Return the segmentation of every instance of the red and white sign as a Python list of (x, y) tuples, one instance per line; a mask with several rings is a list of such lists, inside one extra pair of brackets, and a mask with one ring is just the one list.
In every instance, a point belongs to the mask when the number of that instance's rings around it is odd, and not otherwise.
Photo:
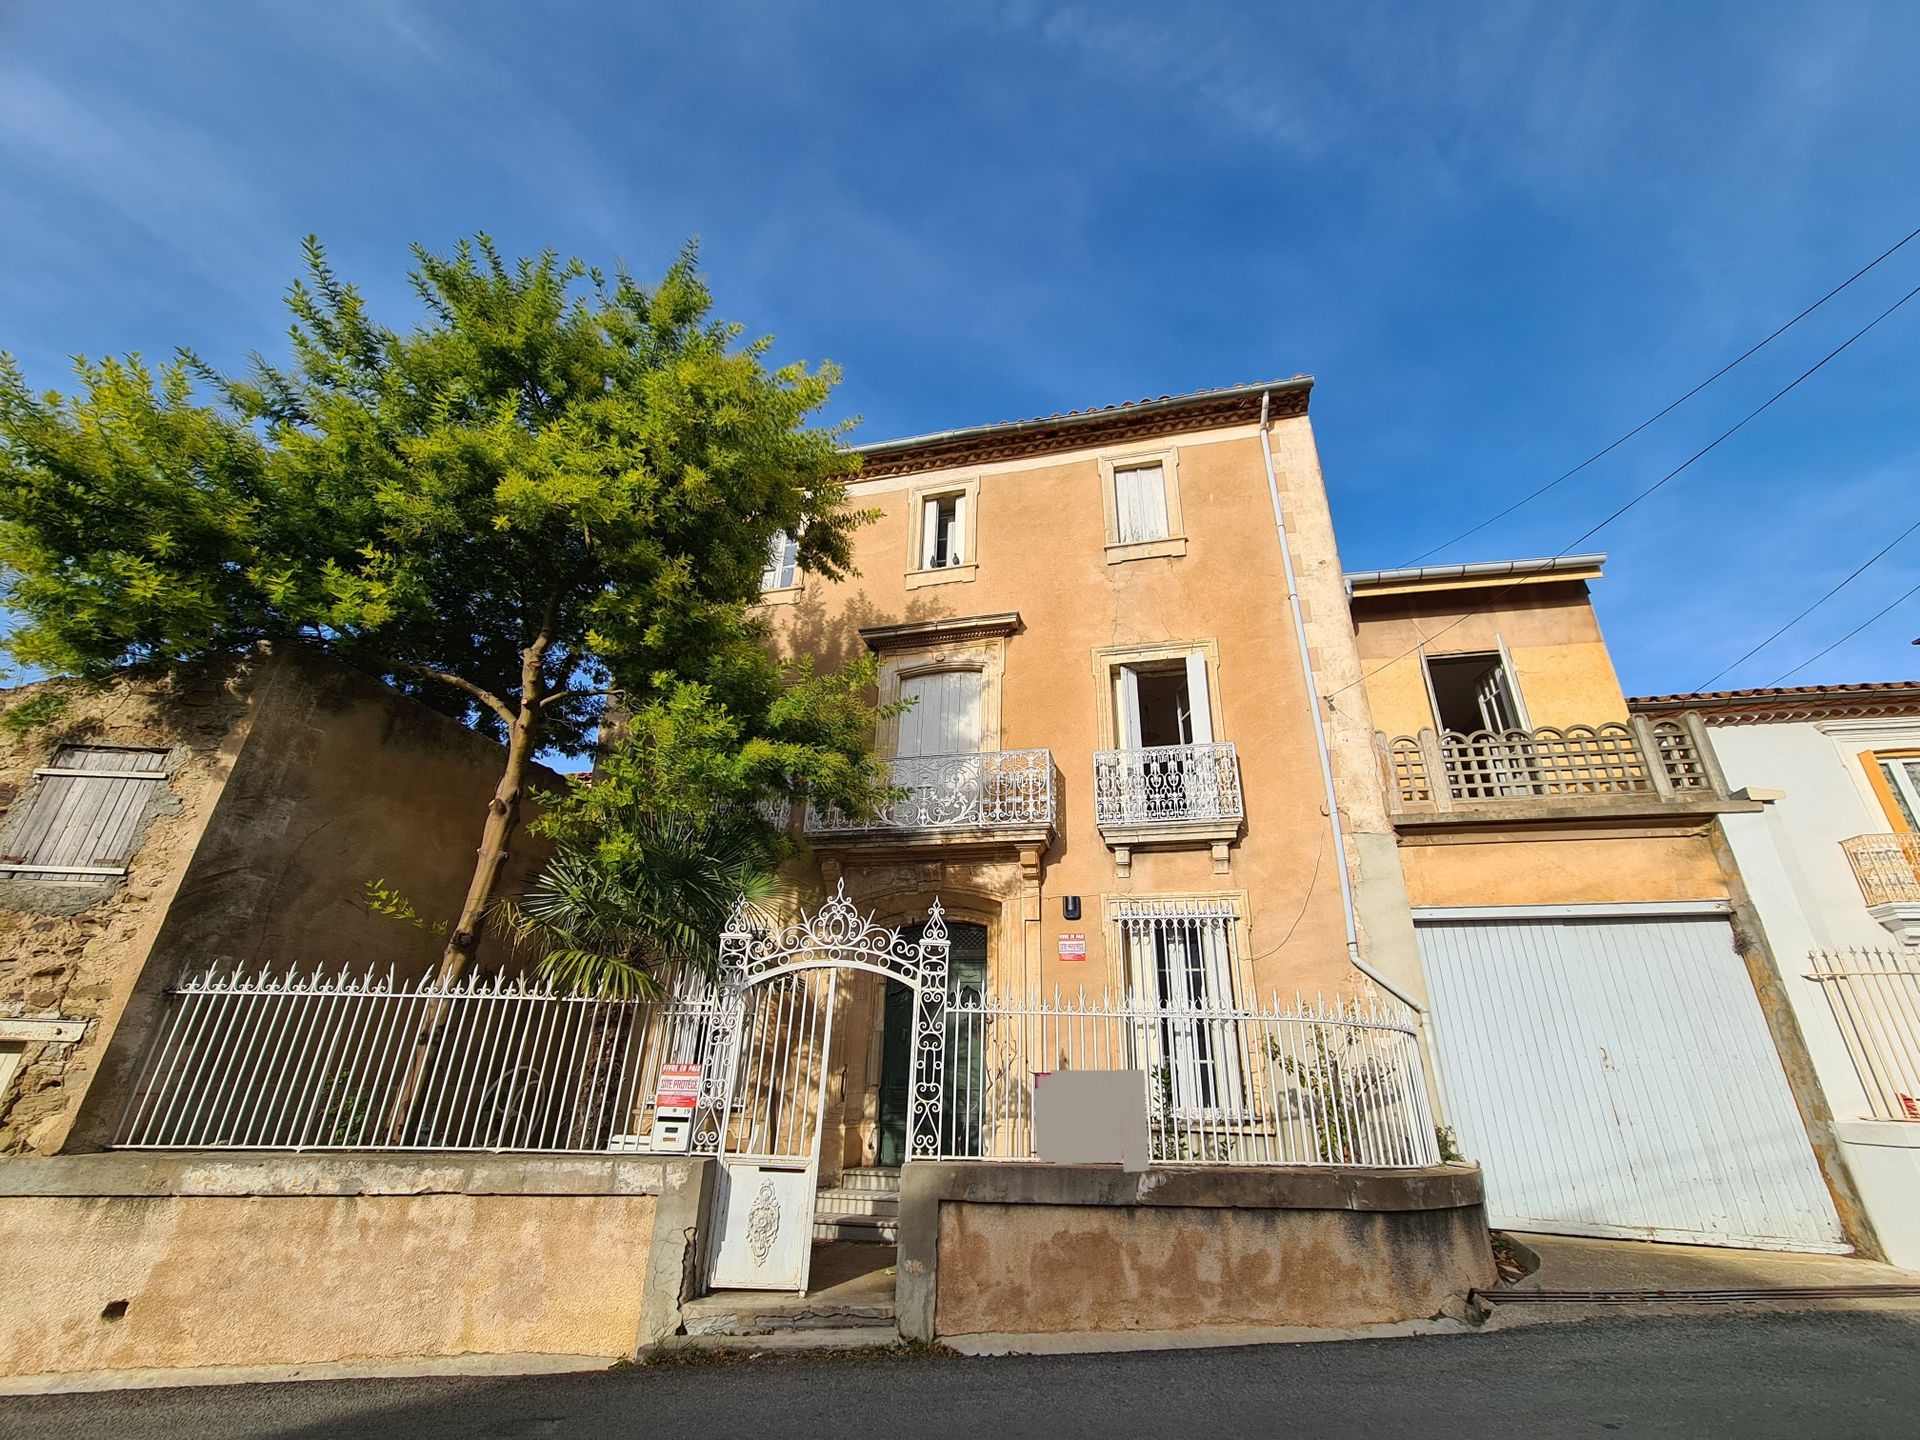
[(701, 1086), (702, 1068), (698, 1063), (669, 1063), (663, 1065), (656, 1094), (655, 1110), (657, 1115), (690, 1114), (694, 1111)]
[(1087, 940), (1084, 932), (1062, 932), (1058, 938), (1058, 960), (1065, 962), (1084, 962), (1087, 955)]

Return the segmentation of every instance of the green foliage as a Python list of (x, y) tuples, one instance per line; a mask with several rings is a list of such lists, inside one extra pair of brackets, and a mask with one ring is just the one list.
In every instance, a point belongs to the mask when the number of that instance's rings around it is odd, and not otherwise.
[(1435, 1132), (1437, 1152), (1442, 1164), (1461, 1163), (1465, 1160), (1458, 1147), (1456, 1134), (1452, 1126), (1435, 1126)]
[(69, 696), (54, 690), (43, 690), (29, 698), (7, 707), (0, 714), (0, 727), (15, 737), (22, 737), (34, 730), (56, 722), (69, 707)]
[[(306, 278), (290, 290), (292, 360), (227, 379), (190, 355), (154, 371), (137, 358), (76, 365), (77, 395), (34, 395), (10, 357), (0, 362), (0, 601), (21, 616), (7, 647), (23, 663), (94, 674), (138, 660), (183, 658), (291, 637), (337, 650), (446, 710), (491, 728), (538, 701), (544, 741), (576, 749), (597, 717), (600, 696), (556, 694), (621, 687), (639, 704), (676, 678), (708, 682), (723, 703), (749, 702), (767, 687), (752, 658), (763, 636), (748, 614), (773, 532), (800, 533), (801, 564), (828, 576), (845, 572), (859, 513), (848, 508), (844, 481), (853, 466), (834, 429), (811, 425), (838, 376), (831, 366), (768, 368), (767, 344), (715, 319), (690, 248), (653, 288), (548, 254), (508, 264), (484, 235), (443, 256), (416, 249), (412, 281), (426, 319), (405, 333), (379, 324), (310, 239)], [(522, 655), (539, 640), (532, 695), (523, 694)]]
[[(1339, 1027), (1313, 1026), (1311, 1054), (1305, 1058), (1289, 1053), (1279, 1040), (1268, 1040), (1269, 1052), (1295, 1084), (1323, 1163), (1355, 1163), (1355, 1138), (1362, 1133), (1361, 1123), (1367, 1101), (1381, 1093), (1386, 1081), (1375, 1063), (1366, 1056), (1360, 1036)], [(1340, 1038), (1329, 1042), (1329, 1030)]]
[(502, 902), (496, 913), (518, 943), (534, 952), (540, 972), (569, 990), (626, 997), (660, 993), (665, 972), (678, 965), (714, 974), (719, 933), (737, 898), (762, 908), (785, 892), (776, 870), (781, 849), (778, 833), (750, 810), (717, 810), (703, 816), (637, 811), (620, 818), (602, 842), (557, 851), (522, 899)]
[(384, 879), (367, 881), (364, 890), (364, 899), (371, 913), (394, 919), (440, 938), (447, 936), (449, 925), (443, 920), (431, 921), (421, 915), (404, 894), (387, 886)]

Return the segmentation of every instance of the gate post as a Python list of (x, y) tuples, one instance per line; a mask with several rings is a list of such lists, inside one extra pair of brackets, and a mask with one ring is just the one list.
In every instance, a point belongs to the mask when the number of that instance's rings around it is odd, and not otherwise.
[(742, 923), (744, 912), (738, 904), (719, 940), (719, 976), (711, 990), (711, 1008), (705, 1022), (706, 1040), (701, 1053), (702, 1068), (700, 1088), (692, 1131), (692, 1150), (699, 1154), (710, 1144), (716, 1158), (724, 1154), (730, 1116), (737, 1051), (744, 1018), (746, 987), (746, 959), (751, 936)]
[(908, 1145), (905, 1160), (938, 1158), (942, 1150), (946, 1063), (949, 940), (942, 907), (936, 897), (931, 906), (917, 947), (913, 1042), (914, 1075), (909, 1101)]

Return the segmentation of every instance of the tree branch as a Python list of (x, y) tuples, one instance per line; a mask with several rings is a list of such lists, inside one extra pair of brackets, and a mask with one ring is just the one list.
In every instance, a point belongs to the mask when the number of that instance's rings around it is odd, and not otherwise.
[(542, 709), (559, 702), (570, 699), (582, 699), (612, 696), (624, 693), (616, 689), (601, 689), (597, 690), (566, 690), (554, 692), (542, 699), (539, 704)]
[(517, 717), (504, 701), (485, 689), (453, 673), (392, 657), (375, 657), (389, 668), (405, 671), (446, 684), (464, 692), (492, 710), (506, 723), (511, 726)]

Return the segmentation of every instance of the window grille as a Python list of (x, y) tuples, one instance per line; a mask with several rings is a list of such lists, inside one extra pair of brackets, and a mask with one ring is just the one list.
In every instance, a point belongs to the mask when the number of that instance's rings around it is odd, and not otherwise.
[(139, 822), (157, 783), (164, 785), (167, 750), (73, 745), (59, 747), (49, 765), (34, 772), (35, 784), (9, 831), (0, 858), (0, 876), (33, 881), (81, 883), (125, 875)]
[(1244, 1108), (1246, 1063), (1240, 1029), (1219, 1015), (1236, 1004), (1235, 912), (1228, 902), (1124, 901), (1117, 913), (1127, 957), (1130, 999), (1149, 1008), (1154, 1017), (1143, 1025), (1142, 1043), (1157, 1101), (1176, 1112), (1237, 1111)]

